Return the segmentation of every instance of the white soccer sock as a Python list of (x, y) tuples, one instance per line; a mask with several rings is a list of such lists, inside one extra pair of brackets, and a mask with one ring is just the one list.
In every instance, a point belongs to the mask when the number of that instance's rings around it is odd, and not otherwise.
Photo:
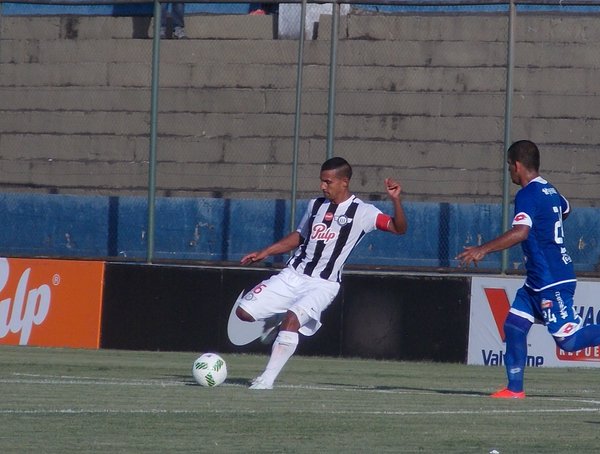
[(287, 331), (280, 331), (276, 339), (273, 344), (270, 358), (265, 370), (261, 376), (264, 381), (269, 384), (272, 385), (286, 363), (295, 351), (299, 341), (299, 336), (297, 332)]

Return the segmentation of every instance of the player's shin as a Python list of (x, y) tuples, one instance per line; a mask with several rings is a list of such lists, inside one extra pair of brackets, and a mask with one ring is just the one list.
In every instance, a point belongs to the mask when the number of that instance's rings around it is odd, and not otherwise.
[(524, 372), (527, 355), (527, 334), (531, 325), (529, 321), (510, 313), (504, 325), (504, 329), (506, 340), (506, 349), (505, 360), (508, 382), (507, 388), (511, 391), (516, 392), (523, 392)]
[(299, 341), (299, 335), (297, 332), (287, 331), (280, 331), (276, 339), (273, 344), (272, 349), (271, 356), (265, 370), (261, 376), (263, 381), (271, 385), (272, 385), (286, 363), (295, 351)]

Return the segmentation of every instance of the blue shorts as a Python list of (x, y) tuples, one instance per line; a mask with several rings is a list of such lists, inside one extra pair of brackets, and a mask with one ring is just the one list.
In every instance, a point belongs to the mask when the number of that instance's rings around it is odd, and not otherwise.
[(583, 326), (583, 319), (576, 312), (573, 306), (576, 283), (570, 283), (568, 284), (558, 285), (538, 292), (534, 291), (528, 287), (524, 286), (518, 290), (511, 308), (509, 312), (526, 319), (533, 323), (537, 322), (542, 323), (547, 327), (549, 333), (556, 337), (567, 337), (573, 334)]

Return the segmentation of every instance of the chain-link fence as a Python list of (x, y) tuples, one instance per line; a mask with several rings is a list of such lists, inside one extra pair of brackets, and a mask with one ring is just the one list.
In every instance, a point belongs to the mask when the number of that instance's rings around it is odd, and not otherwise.
[[(351, 188), (360, 197), (390, 211), (382, 181), (387, 175), (401, 180), (410, 233), (394, 239), (380, 232), (366, 237), (352, 257), (352, 265), (452, 269), (463, 246), (488, 240), (502, 231), (503, 211), (517, 188), (506, 194), (504, 153), (506, 141), (527, 138), (539, 143), (542, 153), (542, 172), (569, 198), (575, 209), (565, 227), (577, 271), (595, 273), (600, 253), (596, 189), (600, 180), (596, 146), (600, 139), (597, 71), (600, 66), (600, 12), (592, 1), (556, 6), (542, 2), (512, 5), (502, 2), (386, 2), (369, 4), (231, 3), (186, 3), (182, 37), (174, 10), (157, 4), (65, 1), (3, 4), (0, 22), (0, 167), (2, 174), (0, 253), (9, 256), (54, 256), (146, 260), (235, 262), (248, 251), (261, 247), (288, 233), (298, 221), (308, 198), (319, 195), (319, 167), (331, 155), (346, 157), (355, 168)], [(516, 247), (509, 255), (508, 269), (522, 269), (521, 253)], [(481, 267), (500, 270), (501, 254), (494, 254)], [(162, 16), (166, 21), (154, 23), (153, 15)]]

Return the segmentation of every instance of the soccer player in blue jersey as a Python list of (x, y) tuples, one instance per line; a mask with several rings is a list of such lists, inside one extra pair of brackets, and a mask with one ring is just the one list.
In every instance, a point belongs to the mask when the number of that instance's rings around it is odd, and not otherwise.
[(506, 249), (521, 243), (525, 257), (526, 279), (523, 287), (518, 290), (504, 325), (506, 344), (505, 362), (509, 386), (491, 395), (495, 398), (521, 399), (525, 397), (523, 385), (527, 351), (527, 335), (534, 321), (543, 322), (556, 343), (563, 350), (572, 352), (600, 344), (600, 325), (590, 325), (583, 327), (583, 319), (574, 311), (573, 303), (576, 281), (573, 265), (564, 242), (563, 220), (567, 218), (571, 211), (570, 205), (557, 189), (539, 175), (540, 154), (536, 145), (527, 139), (512, 143), (508, 151), (509, 172), (513, 183), (522, 186), (515, 196), (515, 212), (511, 229), (494, 239), (480, 246), (466, 248), (457, 257), (463, 265), (476, 264), (489, 253)]
[(373, 205), (364, 202), (351, 193), (349, 187), (352, 171), (350, 164), (344, 158), (336, 157), (326, 160), (321, 167), (320, 178), (323, 197), (311, 200), (297, 230), (264, 249), (247, 254), (241, 260), (242, 264), (254, 263), (272, 255), (279, 255), (296, 249), (286, 267), (278, 274), (262, 282), (245, 294), (236, 312), (238, 318), (246, 322), (276, 319), (275, 323), (265, 323), (265, 337), (270, 329), (277, 336), (274, 341), (270, 358), (264, 372), (253, 380), (250, 388), (258, 390), (271, 389), (276, 378), (297, 347), (300, 334), (311, 336), (321, 327), (320, 315), (333, 301), (339, 291), (342, 272), (345, 262), (354, 248), (366, 234), (376, 229), (402, 235), (408, 228), (400, 198), (401, 188), (400, 183), (388, 178), (383, 182), (394, 207), (394, 217), (383, 213)]

